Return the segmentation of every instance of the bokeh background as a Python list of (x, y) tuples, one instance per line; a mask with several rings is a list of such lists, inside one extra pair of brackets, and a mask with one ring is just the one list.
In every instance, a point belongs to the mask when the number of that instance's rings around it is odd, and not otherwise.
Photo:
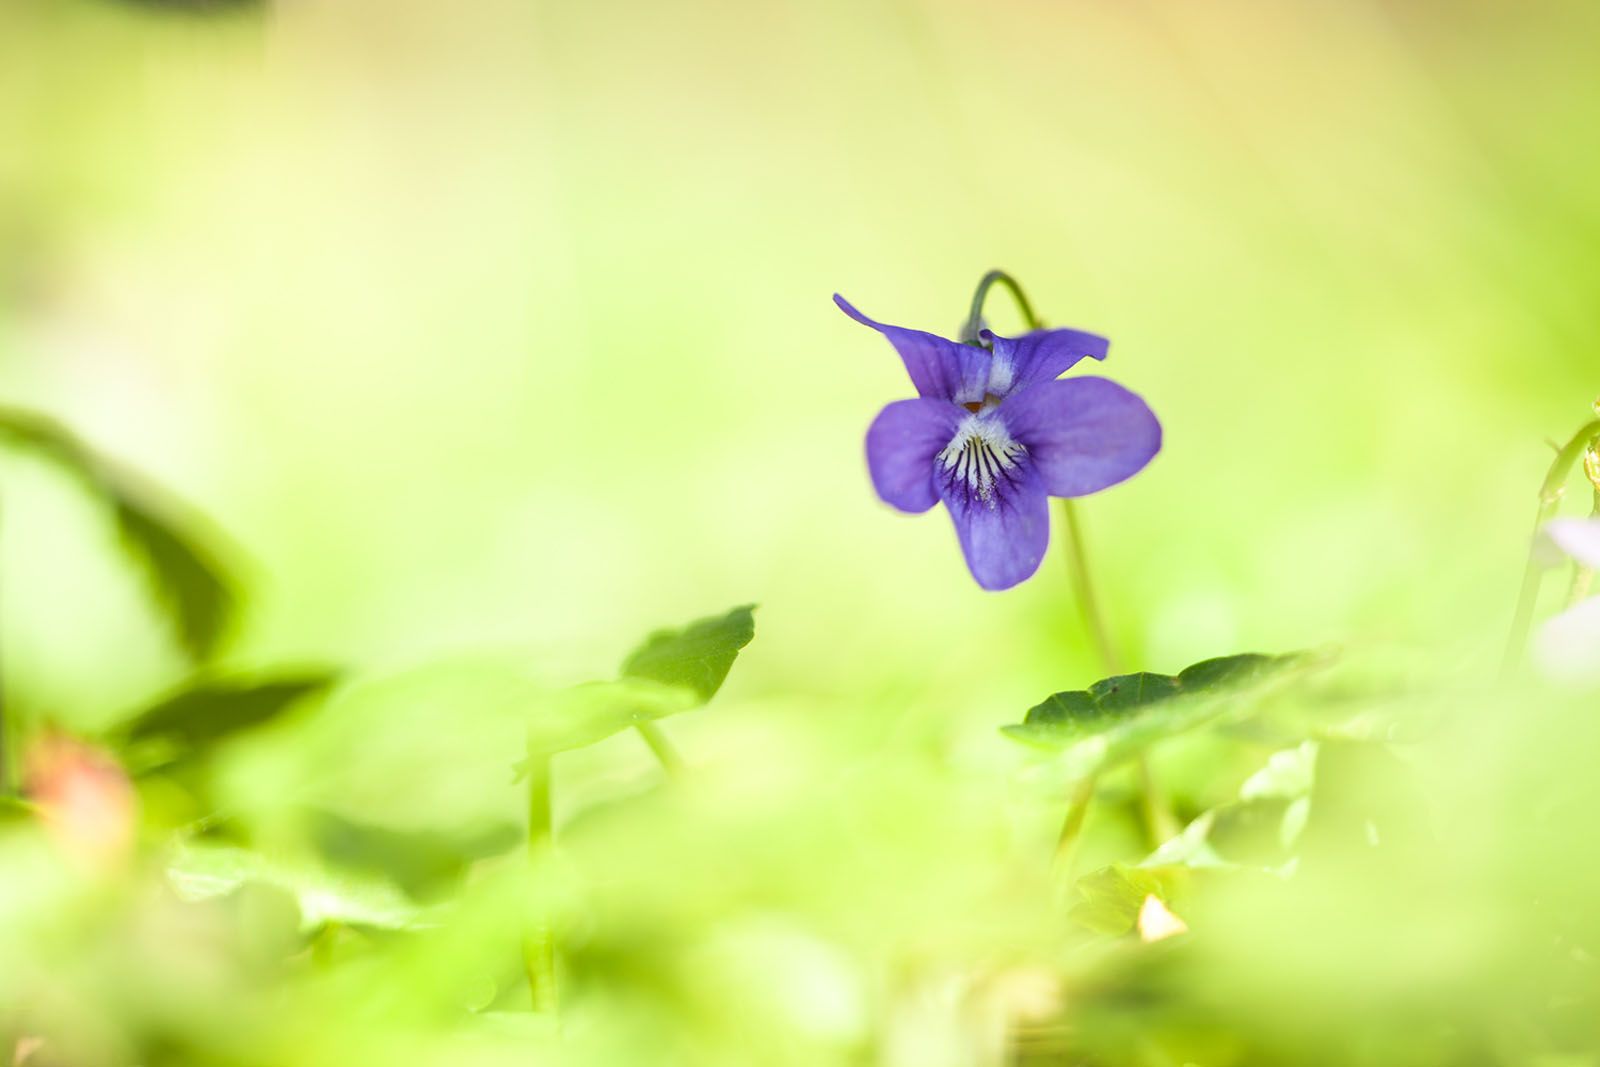
[[(1104, 373), (1143, 393), (1166, 425), (1166, 449), (1143, 475), (1084, 503), (1085, 522), (1111, 625), (1130, 665), (1169, 672), (1210, 655), (1342, 645), (1425, 654), (1432, 669), (1486, 672), (1504, 636), (1549, 445), (1577, 428), (1600, 386), (1599, 6), (1582, 2), (955, 2), (281, 0), (273, 5), (10, 0), (0, 6), (0, 397), (52, 413), (194, 504), (246, 581), (245, 616), (222, 661), (229, 667), (322, 662), (376, 674), (464, 655), (514, 655), (554, 683), (604, 677), (649, 628), (755, 600), (760, 628), (719, 706), (674, 728), (700, 751), (848, 752), (917, 744), (997, 775), (1020, 757), (994, 732), (1048, 692), (1087, 684), (1100, 672), (1073, 610), (1058, 544), (1034, 581), (999, 596), (974, 586), (943, 513), (908, 519), (875, 501), (863, 467), (862, 434), (879, 407), (912, 391), (890, 346), (834, 309), (836, 290), (879, 319), (952, 334), (986, 268), (1015, 273), (1046, 320), (1111, 336)], [(29, 460), (6, 459), (0, 528), (0, 652), (14, 704), (77, 731), (103, 729), (186, 671), (89, 505)], [(622, 737), (595, 766), (629, 765), (642, 751)], [(997, 298), (995, 325), (1020, 325)]]
[[(1091, 670), (1055, 563), (1019, 592), (988, 597), (969, 582), (943, 515), (904, 519), (876, 503), (862, 469), (861, 435), (880, 405), (909, 391), (892, 350), (832, 308), (836, 289), (884, 320), (953, 332), (981, 271), (1001, 265), (1022, 279), (1045, 318), (1112, 336), (1105, 372), (1145, 394), (1167, 425), (1166, 451), (1144, 476), (1089, 503), (1087, 519), (1115, 624), (1133, 662), (1165, 670), (1218, 650), (1433, 635), (1506, 613), (1547, 438), (1571, 432), (1595, 389), (1597, 254), (1595, 9), (1589, 4), (1012, 3), (780, 4), (287, 3), (241, 10), (21, 0), (0, 15), (5, 272), (0, 379), (9, 400), (45, 407), (182, 492), (229, 531), (258, 578), (239, 657), (401, 661), (460, 646), (514, 643), (577, 675), (615, 659), (617, 634), (744, 599), (763, 602), (767, 646), (746, 683), (836, 688), (891, 678), (938, 696), (926, 716), (1021, 677), (1029, 691)], [(100, 709), (161, 677), (159, 640), (68, 507), (23, 484), (7, 505), (4, 616), (15, 678), (65, 708)]]

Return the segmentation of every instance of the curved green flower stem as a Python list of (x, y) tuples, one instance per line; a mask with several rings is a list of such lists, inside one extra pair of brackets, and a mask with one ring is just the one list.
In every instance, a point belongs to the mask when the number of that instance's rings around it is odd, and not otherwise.
[(653, 722), (645, 721), (637, 724), (636, 729), (662, 766), (664, 771), (669, 778), (679, 778), (684, 774), (685, 764), (683, 758), (662, 728)]
[(974, 295), (968, 319), (958, 339), (965, 343), (976, 343), (983, 326), (982, 312), (989, 291), (995, 283), (1001, 284), (1010, 290), (1030, 330), (1042, 329), (1042, 325), (1018, 283), (1006, 271), (990, 270), (980, 281)]
[(1600, 418), (1585, 424), (1558, 452), (1539, 490), (1539, 503), (1527, 561), (1502, 665), (1502, 676), (1509, 676), (1518, 668), (1525, 648), (1545, 569), (1539, 557), (1537, 540), (1539, 531), (1555, 514), (1565, 490), (1565, 483), (1574, 465), (1590, 446), (1600, 440)]
[[(532, 1009), (535, 1013), (555, 1015), (558, 1007), (555, 960), (555, 935), (550, 916), (542, 912), (531, 918), (523, 939), (523, 958), (530, 991)], [(534, 752), (531, 748), (525, 765), (529, 792), (528, 818), (528, 841), (530, 872), (538, 865), (552, 838), (552, 805), (551, 760), (548, 754)]]

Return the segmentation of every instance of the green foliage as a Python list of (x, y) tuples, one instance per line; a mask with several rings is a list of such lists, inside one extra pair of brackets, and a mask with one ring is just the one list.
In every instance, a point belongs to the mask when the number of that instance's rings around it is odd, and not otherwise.
[(623, 677), (645, 679), (692, 690), (702, 703), (711, 699), (723, 683), (738, 653), (754, 636), (753, 604), (735, 608), (723, 615), (700, 619), (680, 629), (663, 629), (652, 634), (623, 663), (621, 670)]
[(144, 570), (159, 603), (165, 608), (181, 647), (195, 660), (204, 661), (214, 653), (231, 626), (238, 602), (233, 583), (212, 550), (202, 543), (192, 519), (178, 519), (177, 508), (166, 495), (115, 462), (104, 457), (61, 424), (43, 414), (14, 408), (0, 408), (0, 441), (52, 463), (108, 509), (127, 552)]
[(586, 747), (624, 730), (699, 706), (703, 701), (699, 691), (688, 687), (641, 679), (627, 678), (615, 681), (596, 682), (542, 694), (530, 703), (528, 743), (532, 751), (549, 754)]
[(255, 852), (238, 847), (191, 841), (175, 845), (166, 867), (166, 879), (185, 900), (198, 901), (224, 897), (251, 885), (269, 886), (289, 892), (297, 904), (303, 929), (314, 930), (328, 923), (395, 930), (416, 926), (423, 913), (387, 882), (327, 871), (312, 864), (275, 861)]
[(1076, 881), (1074, 888), (1077, 899), (1068, 913), (1074, 921), (1094, 931), (1115, 936), (1127, 934), (1133, 929), (1146, 897), (1153, 896), (1170, 905), (1180, 890), (1185, 873), (1181, 867), (1136, 867), (1117, 862), (1087, 874)]
[(521, 828), (509, 822), (458, 831), (436, 830), (400, 830), (350, 819), (333, 812), (318, 811), (308, 813), (310, 839), (330, 865), (362, 872), (374, 878), (390, 879), (414, 899), (436, 898), (454, 886), (475, 862), (506, 853), (524, 838)]
[(1243, 654), (1207, 660), (1193, 665), (1174, 676), (1143, 672), (1101, 679), (1085, 689), (1056, 693), (1029, 710), (1023, 723), (1002, 728), (1005, 735), (1036, 747), (1064, 753), (1076, 773), (1087, 773), (1131, 757), (1158, 741), (1202, 727), (1224, 716), (1237, 715), (1294, 674), (1294, 668), (1309, 665), (1305, 655), (1270, 656)]
[(337, 675), (324, 671), (254, 679), (230, 678), (200, 678), (134, 715), (121, 729), (130, 744), (158, 740), (168, 742), (190, 753), (244, 730), (269, 722), (302, 702), (325, 693), (335, 683)]

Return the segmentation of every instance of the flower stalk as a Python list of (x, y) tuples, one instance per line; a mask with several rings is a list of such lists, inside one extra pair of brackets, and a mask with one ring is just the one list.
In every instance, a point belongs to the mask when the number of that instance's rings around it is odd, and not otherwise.
[(637, 724), (636, 729), (661, 765), (668, 779), (680, 779), (685, 771), (685, 760), (662, 728), (654, 722), (645, 721)]
[[(1070, 580), (1083, 625), (1095, 647), (1106, 677), (1122, 673), (1121, 660), (1113, 643), (1093, 586), (1085, 541), (1075, 502), (1069, 497), (1060, 498)], [(983, 311), (989, 292), (997, 284), (1009, 289), (1028, 328), (1035, 331), (1045, 328), (1018, 282), (1005, 271), (991, 270), (978, 282), (968, 318), (959, 339), (965, 343), (977, 343), (984, 328)], [(1147, 760), (1141, 755), (1137, 761), (1141, 816), (1152, 848), (1171, 837), (1178, 830), (1175, 819), (1156, 785)], [(1056, 856), (1059, 869), (1070, 873), (1076, 848), (1098, 781), (1093, 774), (1080, 783), (1069, 802), (1069, 809), (1058, 838)]]
[(990, 288), (999, 283), (1010, 290), (1030, 330), (1041, 330), (1043, 326), (1019, 284), (1006, 272), (996, 269), (986, 273), (980, 281), (975, 292), (968, 319), (958, 338), (964, 344), (978, 344), (984, 325), (983, 310)]

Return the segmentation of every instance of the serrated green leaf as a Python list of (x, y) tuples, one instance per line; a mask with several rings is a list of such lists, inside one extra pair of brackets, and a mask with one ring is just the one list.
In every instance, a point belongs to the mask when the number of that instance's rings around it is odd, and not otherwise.
[(1067, 724), (1098, 714), (1100, 709), (1090, 692), (1080, 690), (1056, 693), (1027, 712), (1026, 721), (1031, 724), (1044, 725)]
[(279, 887), (293, 895), (300, 911), (302, 929), (311, 930), (330, 922), (384, 929), (408, 929), (420, 925), (421, 912), (393, 885), (381, 880), (328, 872), (313, 865), (283, 863), (239, 847), (185, 841), (174, 848), (165, 869), (168, 881), (181, 898), (196, 902), (225, 896), (251, 884)]
[(1252, 653), (1247, 653), (1204, 660), (1186, 668), (1176, 677), (1179, 683), (1187, 692), (1246, 684), (1256, 680), (1287, 664), (1294, 659), (1294, 655), (1274, 656)]
[(680, 629), (655, 631), (624, 663), (620, 673), (627, 678), (645, 679), (693, 691), (702, 703), (711, 699), (721, 686), (740, 650), (752, 640), (754, 633), (753, 604), (734, 608), (724, 615), (698, 620)]
[(1160, 701), (1177, 694), (1181, 688), (1178, 679), (1169, 676), (1145, 672), (1115, 676), (1100, 680), (1091, 685), (1088, 691), (1100, 712), (1107, 713), (1124, 711)]
[(268, 722), (300, 702), (326, 692), (337, 679), (332, 672), (311, 672), (266, 679), (203, 679), (164, 698), (137, 714), (123, 729), (128, 740), (137, 742), (162, 738), (188, 749), (200, 748), (242, 730)]
[(1090, 749), (1084, 745), (1075, 773), (1087, 773), (1132, 755), (1156, 740), (1192, 729), (1226, 713), (1231, 699), (1276, 677), (1305, 657), (1247, 654), (1202, 661), (1174, 677), (1144, 672), (1102, 679), (1086, 689), (1055, 694), (1029, 711), (1023, 723), (1001, 728), (1008, 737), (1051, 750), (1069, 750), (1092, 738), (1098, 743)]
[(30, 452), (54, 465), (109, 508), (124, 546), (146, 571), (157, 600), (170, 617), (180, 644), (191, 658), (200, 662), (210, 657), (230, 627), (238, 603), (233, 583), (213, 552), (205, 547), (191, 520), (178, 520), (178, 508), (141, 478), (98, 454), (75, 434), (50, 417), (21, 409), (0, 407), (0, 441)]

